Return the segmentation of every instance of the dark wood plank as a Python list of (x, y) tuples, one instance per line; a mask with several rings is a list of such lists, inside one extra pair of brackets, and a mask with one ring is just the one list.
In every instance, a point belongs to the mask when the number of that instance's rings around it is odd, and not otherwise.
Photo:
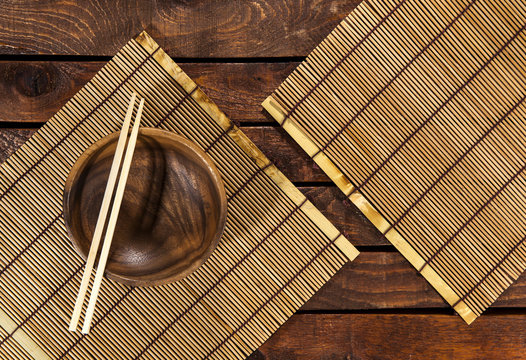
[[(330, 311), (379, 309), (394, 309), (437, 308), (450, 309), (450, 307), (423, 277), (397, 252), (362, 252), (353, 263), (348, 263), (317, 293), (300, 310), (309, 311)], [(526, 307), (526, 274), (523, 274), (516, 283), (506, 290), (492, 306), (492, 308), (513, 307)]]
[[(291, 138), (281, 128), (264, 126), (266, 127), (243, 127), (242, 129), (247, 135), (285, 174), (290, 180), (298, 182), (330, 182), (330, 180), (323, 172)], [(19, 145), (30, 137), (36, 129), (32, 129), (0, 128), (0, 162), (4, 161)], [(341, 199), (345, 199), (342, 195)]]
[[(0, 99), (0, 122), (44, 122), (63, 106), (84, 84), (92, 78), (106, 62), (82, 62), (36, 61), (19, 62), (11, 61), (0, 61), (0, 91), (3, 95)], [(298, 64), (297, 62), (287, 62), (285, 63), (184, 63), (180, 64), (183, 69), (235, 123), (276, 122), (262, 110), (261, 103), (275, 89)]]
[[(309, 199), (355, 246), (366, 246), (389, 245), (389, 241), (381, 236), (381, 234), (353, 203), (349, 201), (341, 191), (336, 186), (314, 186), (310, 187), (299, 187)], [(287, 167), (280, 167), (285, 173), (289, 172)]]
[(526, 317), (519, 315), (483, 316), (469, 326), (458, 316), (438, 315), (368, 314), (304, 314), (294, 316), (288, 321), (258, 350), (249, 359), (254, 360), (333, 359), (453, 359), (524, 359), (526, 352), (525, 332), (526, 328)]
[[(264, 126), (265, 127), (242, 127), (241, 129), (284, 174), (291, 180), (297, 182), (322, 182), (333, 183), (326, 175), (295, 141), (281, 128)], [(344, 199), (343, 194), (341, 199)]]
[(69, 2), (17, 0), (1, 3), (0, 8), (0, 54), (59, 54), (112, 55), (125, 43), (144, 29), (172, 56), (183, 57), (250, 57), (305, 56), (358, 4), (359, 0), (302, 1), (298, 0), (226, 1), (186, 1), (150, 0), (121, 2), (117, 3), (111, 0), (82, 0)]
[(237, 123), (251, 122), (268, 122), (277, 124), (273, 118), (264, 111), (261, 105), (265, 98), (273, 92), (299, 64), (298, 62), (284, 62), (280, 63), (182, 63), (178, 65), (190, 76), (230, 119)]
[(35, 131), (34, 129), (0, 129), (0, 163), (4, 162), (7, 158), (30, 137)]
[(0, 61), (0, 91), (2, 95), (0, 99), (0, 122), (45, 122), (62, 107), (85, 83), (89, 81), (105, 63), (99, 62), (20, 62)]

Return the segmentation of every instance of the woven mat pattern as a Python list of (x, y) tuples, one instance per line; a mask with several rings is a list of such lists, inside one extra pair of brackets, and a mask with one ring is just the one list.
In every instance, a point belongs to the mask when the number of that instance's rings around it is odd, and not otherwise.
[[(214, 358), (244, 358), (256, 349), (350, 259), (354, 259), (358, 252), (327, 220), (218, 109), (146, 33), (131, 41), (44, 126), (1, 166), (0, 191), (0, 223), (2, 238), (0, 244), (0, 358), (104, 359), (172, 358), (183, 359)], [(228, 216), (225, 231), (218, 247), (204, 265), (184, 279), (173, 284), (155, 287), (130, 287), (105, 279), (103, 284), (90, 334), (71, 333), (67, 330), (84, 264), (67, 237), (62, 214), (62, 191), (68, 173), (78, 157), (93, 143), (120, 128), (132, 90), (147, 99), (141, 124), (176, 132), (195, 142), (210, 155), (222, 175), (228, 198)]]
[(408, 0), (388, 1), (372, 0), (362, 2), (297, 68), (263, 104), (267, 110), (363, 212), (469, 324), (480, 314), (526, 269), (526, 214), (525, 202), (526, 125), (526, 34), (526, 3), (522, 1), (416, 1)]

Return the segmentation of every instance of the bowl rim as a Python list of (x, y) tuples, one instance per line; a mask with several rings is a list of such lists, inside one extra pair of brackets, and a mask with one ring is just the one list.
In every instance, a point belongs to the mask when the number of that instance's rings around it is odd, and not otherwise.
[[(211, 242), (204, 254), (183, 271), (163, 279), (151, 280), (142, 280), (112, 272), (105, 268), (105, 275), (111, 279), (124, 284), (135, 286), (156, 286), (171, 283), (179, 280), (187, 276), (197, 270), (211, 255), (217, 247), (223, 234), (226, 223), (227, 215), (227, 202), (225, 186), (219, 171), (210, 157), (198, 145), (184, 137), (173, 132), (155, 128), (145, 127), (139, 128), (139, 136), (142, 134), (154, 137), (163, 137), (181, 144), (193, 152), (208, 165), (207, 167), (214, 181), (213, 182), (218, 192), (220, 202), (218, 226)], [(105, 136), (88, 147), (78, 158), (69, 171), (64, 187), (63, 194), (63, 217), (68, 236), (74, 248), (85, 262), (88, 256), (83, 252), (79, 242), (74, 235), (71, 229), (71, 220), (70, 216), (71, 212), (70, 205), (71, 190), (77, 179), (93, 154), (105, 145), (119, 136), (120, 130)]]

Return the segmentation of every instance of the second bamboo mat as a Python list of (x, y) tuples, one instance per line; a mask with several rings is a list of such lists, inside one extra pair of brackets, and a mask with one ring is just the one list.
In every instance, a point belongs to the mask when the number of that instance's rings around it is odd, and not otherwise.
[[(218, 109), (146, 33), (128, 44), (44, 126), (1, 166), (0, 191), (0, 301), (0, 358), (77, 359), (161, 359), (244, 358), (255, 350), (319, 289), (344, 264), (357, 255), (357, 251), (329, 222)], [(104, 279), (90, 335), (67, 331), (84, 264), (67, 237), (62, 214), (62, 192), (67, 175), (77, 158), (93, 143), (120, 128), (132, 90), (147, 99), (141, 124), (176, 132), (195, 142), (210, 155), (222, 175), (228, 198), (228, 217), (223, 237), (210, 258), (194, 273), (173, 284), (153, 287), (130, 287)]]
[(362, 2), (308, 57), (263, 104), (268, 111), (411, 263), (438, 291), (469, 324), (480, 314), (526, 269), (526, 197), (525, 193), (526, 133), (526, 40), (525, 36), (526, 6), (525, 1), (388, 1), (372, 0)]

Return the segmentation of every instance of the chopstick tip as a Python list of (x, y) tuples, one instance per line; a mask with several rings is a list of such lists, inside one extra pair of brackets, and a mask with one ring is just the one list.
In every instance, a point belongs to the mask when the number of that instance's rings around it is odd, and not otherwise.
[(89, 324), (84, 324), (84, 326), (82, 328), (81, 333), (84, 334), (88, 334), (90, 329), (90, 324), (88, 323)]

